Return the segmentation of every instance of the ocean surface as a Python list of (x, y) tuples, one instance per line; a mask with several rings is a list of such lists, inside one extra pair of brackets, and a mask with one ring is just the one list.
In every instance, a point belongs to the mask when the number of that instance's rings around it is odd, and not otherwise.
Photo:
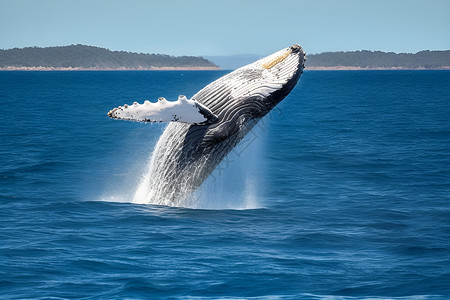
[(208, 83), (224, 75), (228, 71), (161, 71), (81, 72), (0, 72), (0, 299), (346, 299), (450, 299), (450, 71), (305, 71), (292, 93), (271, 112), (223, 162), (201, 187), (189, 207), (169, 207), (131, 202), (142, 177), (146, 174), (154, 146), (165, 125), (110, 120), (105, 113), (119, 105), (164, 97), (174, 101), (180, 93), (190, 96)]

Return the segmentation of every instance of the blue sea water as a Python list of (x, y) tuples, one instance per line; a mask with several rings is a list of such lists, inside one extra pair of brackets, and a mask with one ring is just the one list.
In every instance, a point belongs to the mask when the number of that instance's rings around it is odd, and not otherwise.
[(111, 120), (105, 115), (111, 108), (127, 103), (161, 97), (175, 100), (179, 93), (189, 96), (227, 71), (170, 71), (112, 72), (0, 72), (0, 299), (7, 299), (387, 299), (450, 299), (450, 71), (306, 71), (295, 89), (225, 160), (199, 190), (196, 203), (188, 207), (171, 207), (130, 203), (164, 126)]

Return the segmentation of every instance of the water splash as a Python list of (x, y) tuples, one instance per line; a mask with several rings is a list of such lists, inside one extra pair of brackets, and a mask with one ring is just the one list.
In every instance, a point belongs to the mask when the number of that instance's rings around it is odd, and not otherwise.
[[(156, 153), (166, 153), (163, 151), (157, 151), (158, 147), (164, 147), (165, 134), (161, 136), (148, 161), (146, 170), (142, 175), (139, 183), (134, 194), (132, 202), (138, 204), (162, 204), (167, 205), (203, 209), (251, 209), (260, 208), (261, 204), (258, 201), (258, 193), (261, 189), (262, 166), (261, 152), (263, 141), (262, 128), (257, 126), (242, 140), (216, 168), (213, 172), (198, 189), (193, 192), (186, 190), (184, 195), (178, 203), (173, 204), (169, 202), (165, 202), (164, 199), (159, 199), (160, 195), (158, 189), (162, 188), (155, 183), (161, 183), (161, 180), (151, 180), (155, 175), (155, 168), (160, 167), (155, 161), (162, 158), (156, 156)], [(198, 164), (195, 168), (203, 168), (202, 164)]]
[(149, 184), (150, 180), (151, 182), (151, 178), (155, 157), (155, 150), (153, 150), (151, 154), (150, 159), (147, 165), (147, 171), (143, 174), (132, 200), (133, 203), (142, 204), (153, 204), (152, 199), (154, 199), (154, 192)]

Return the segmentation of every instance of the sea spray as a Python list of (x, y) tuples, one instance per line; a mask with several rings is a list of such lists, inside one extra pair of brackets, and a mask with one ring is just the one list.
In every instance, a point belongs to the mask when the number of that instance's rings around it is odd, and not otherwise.
[[(163, 151), (158, 147), (163, 147), (166, 143), (165, 139), (167, 135), (163, 134), (159, 139), (148, 161), (146, 170), (143, 174), (135, 192), (132, 202), (139, 204), (150, 204), (176, 206), (204, 209), (250, 209), (259, 207), (257, 199), (257, 191), (261, 189), (258, 183), (262, 181), (262, 174), (261, 169), (263, 165), (261, 155), (263, 131), (263, 126), (256, 126), (241, 142), (238, 146), (229, 153), (200, 187), (194, 191), (186, 186), (181, 190), (181, 195), (179, 195), (179, 200), (176, 204), (166, 201), (164, 195), (160, 192), (165, 190), (165, 185), (178, 183), (174, 182), (167, 182), (162, 178), (157, 178), (158, 174), (158, 168), (162, 167), (159, 162), (167, 158), (167, 151)], [(203, 168), (206, 162), (202, 162), (195, 165), (195, 169)]]

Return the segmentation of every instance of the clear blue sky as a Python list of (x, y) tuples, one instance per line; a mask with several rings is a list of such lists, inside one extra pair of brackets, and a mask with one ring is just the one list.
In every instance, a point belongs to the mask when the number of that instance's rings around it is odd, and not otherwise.
[(289, 0), (225, 0), (221, 1), (193, 0), (161, 0), (157, 1), (131, 0), (0, 0), (0, 50), (17, 47), (80, 44), (94, 45), (115, 50), (176, 55), (224, 55), (248, 53), (264, 55), (294, 43), (300, 43), (309, 54), (328, 51), (375, 50), (402, 52), (415, 52), (426, 49), (435, 50), (450, 50), (450, 0)]

